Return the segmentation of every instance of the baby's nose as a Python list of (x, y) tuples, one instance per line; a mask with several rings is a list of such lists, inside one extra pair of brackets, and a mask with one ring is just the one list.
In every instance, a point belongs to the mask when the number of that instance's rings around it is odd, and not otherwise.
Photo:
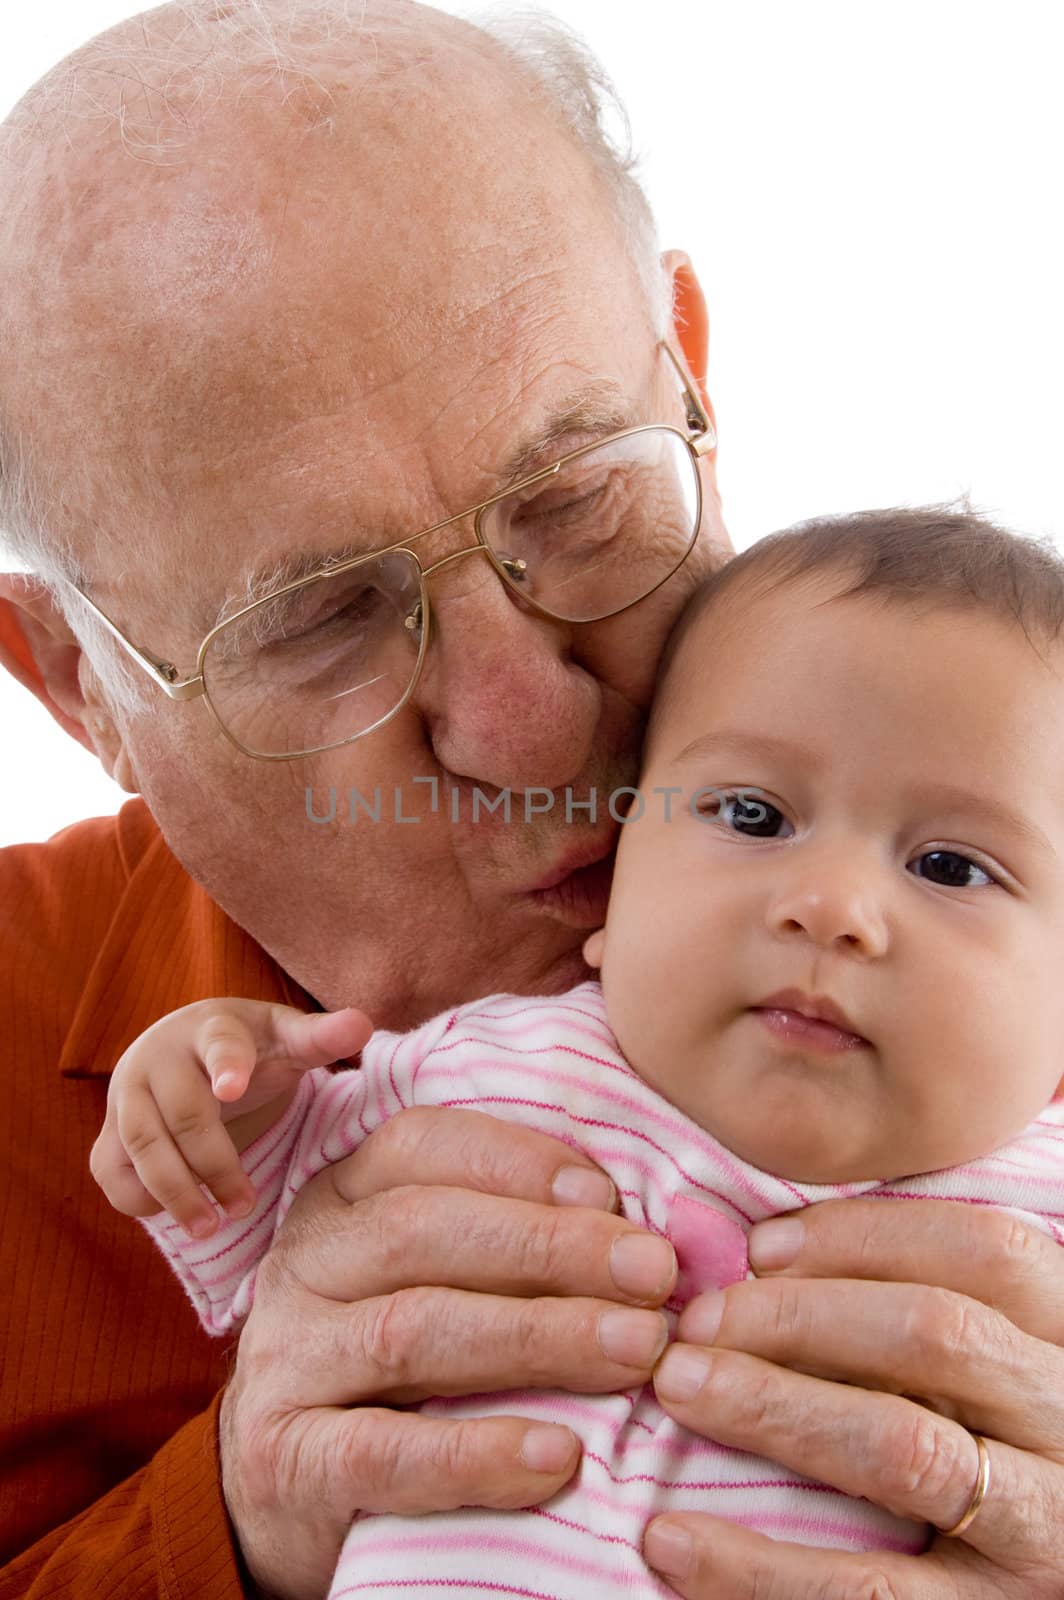
[(818, 946), (843, 948), (869, 957), (883, 954), (887, 946), (888, 932), (882, 901), (872, 873), (857, 862), (839, 866), (825, 860), (811, 861), (784, 875), (769, 905), (767, 921), (771, 931), (781, 937), (803, 935)]

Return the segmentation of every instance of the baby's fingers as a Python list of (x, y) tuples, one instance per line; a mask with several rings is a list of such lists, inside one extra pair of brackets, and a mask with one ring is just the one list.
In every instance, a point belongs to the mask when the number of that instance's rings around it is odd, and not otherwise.
[(159, 1084), (153, 1093), (145, 1084), (128, 1084), (117, 1110), (118, 1134), (139, 1180), (160, 1205), (195, 1237), (206, 1237), (217, 1228), (217, 1215), (201, 1189), (203, 1185), (233, 1217), (247, 1214), (254, 1204), (254, 1191), (230, 1138), (221, 1122), (219, 1108), (205, 1079)]
[(257, 1047), (252, 1028), (234, 1009), (221, 1012), (213, 1012), (201, 1023), (196, 1036), (196, 1048), (217, 1099), (226, 1102), (236, 1101), (243, 1096), (249, 1084), (257, 1060)]
[(353, 1007), (325, 1013), (301, 1013), (289, 1007), (275, 1006), (271, 1008), (273, 1029), (278, 1046), (292, 1061), (308, 1068), (328, 1066), (339, 1060), (345, 1060), (359, 1053), (372, 1035), (373, 1026), (366, 1014)]
[(142, 1184), (122, 1143), (113, 1119), (110, 1115), (90, 1151), (89, 1167), (93, 1177), (113, 1207), (124, 1215), (132, 1217), (145, 1217), (153, 1215), (162, 1209), (160, 1203)]

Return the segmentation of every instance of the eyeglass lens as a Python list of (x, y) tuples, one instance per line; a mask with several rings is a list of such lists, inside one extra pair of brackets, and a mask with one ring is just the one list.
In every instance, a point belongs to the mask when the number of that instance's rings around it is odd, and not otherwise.
[[(204, 677), (216, 714), (242, 746), (262, 755), (288, 755), (340, 745), (375, 727), (400, 705), (417, 671), (423, 649), (421, 572), (412, 553), (402, 549), (376, 556), (272, 599), (218, 631), (204, 661)], [(611, 615), (647, 595), (683, 563), (697, 535), (701, 488), (696, 465), (683, 438), (669, 428), (651, 428), (585, 451), (552, 474), (495, 502), (479, 515), (479, 532), (513, 590), (563, 621), (589, 622)]]

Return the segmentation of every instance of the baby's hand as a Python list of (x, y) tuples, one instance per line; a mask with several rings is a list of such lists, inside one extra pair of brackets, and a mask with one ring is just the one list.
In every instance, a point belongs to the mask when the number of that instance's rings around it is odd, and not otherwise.
[(373, 1024), (358, 1010), (306, 1014), (280, 1004), (234, 999), (195, 1002), (164, 1017), (138, 1037), (117, 1064), (110, 1081), (105, 1124), (92, 1149), (89, 1168), (114, 1207), (129, 1216), (150, 1216), (164, 1209), (195, 1238), (206, 1238), (218, 1228), (218, 1215), (203, 1192), (203, 1185), (232, 1218), (247, 1215), (254, 1205), (254, 1189), (239, 1160), (240, 1152), (278, 1119), (289, 1106), (304, 1072), (355, 1055), (368, 1042)]

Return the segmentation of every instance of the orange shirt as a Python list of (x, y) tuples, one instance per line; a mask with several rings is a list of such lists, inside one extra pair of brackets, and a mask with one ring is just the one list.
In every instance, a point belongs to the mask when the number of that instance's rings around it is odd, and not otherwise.
[(75, 824), (47, 842), (0, 849), (0, 1508), (0, 1598), (95, 1600), (238, 1600), (243, 1590), (220, 1487), (217, 1447), (217, 1396), (231, 1358), (231, 1344), (207, 1338), (169, 1268), (136, 1221), (114, 1214), (89, 1174), (88, 1153), (103, 1120), (109, 1071), (135, 1036), (166, 1011), (210, 995), (240, 994), (312, 1008), (312, 1002), (191, 880), (169, 851), (143, 801), (134, 798), (116, 816)]

